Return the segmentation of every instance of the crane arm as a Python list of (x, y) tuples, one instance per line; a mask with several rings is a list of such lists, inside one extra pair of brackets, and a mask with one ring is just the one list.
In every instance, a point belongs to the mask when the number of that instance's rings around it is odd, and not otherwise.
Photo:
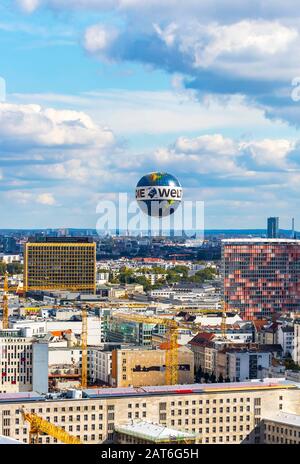
[(23, 419), (29, 423), (31, 428), (30, 433), (33, 434), (44, 433), (55, 438), (60, 441), (67, 444), (81, 444), (80, 440), (77, 437), (70, 435), (62, 428), (54, 425), (35, 414), (31, 414), (27, 412), (22, 409), (22, 413)]
[(162, 325), (166, 326), (170, 329), (178, 329), (178, 323), (175, 321), (171, 319), (163, 318), (152, 316), (145, 316), (138, 314), (114, 313), (113, 317), (115, 318), (119, 318), (131, 321), (149, 324)]

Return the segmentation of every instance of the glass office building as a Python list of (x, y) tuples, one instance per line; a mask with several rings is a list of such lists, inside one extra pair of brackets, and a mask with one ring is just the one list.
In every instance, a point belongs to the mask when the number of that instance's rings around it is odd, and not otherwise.
[(244, 319), (253, 319), (259, 316), (266, 316), (276, 312), (284, 312), (300, 310), (300, 241), (289, 239), (261, 239), (230, 239), (222, 241), (222, 265), (224, 298), (228, 311), (238, 309)]
[(278, 238), (279, 236), (279, 218), (277, 217), (269, 217), (267, 221), (267, 237), (270, 238)]

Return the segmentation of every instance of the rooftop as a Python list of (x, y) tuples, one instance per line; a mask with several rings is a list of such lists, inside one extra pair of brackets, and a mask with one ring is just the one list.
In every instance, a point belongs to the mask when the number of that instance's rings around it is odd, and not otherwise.
[(266, 243), (264, 242), (271, 243), (292, 243), (299, 244), (300, 246), (300, 240), (293, 239), (273, 238), (274, 239), (268, 238), (238, 238), (236, 239), (222, 239), (222, 243), (246, 243)]
[(18, 444), (22, 445), (25, 444), (25, 443), (7, 436), (0, 435), (0, 445), (13, 444), (13, 445)]
[(169, 428), (162, 425), (152, 423), (143, 421), (133, 421), (132, 423), (115, 427), (115, 430), (120, 433), (137, 437), (142, 439), (147, 440), (158, 443), (165, 442), (170, 443), (173, 439), (174, 441), (185, 440), (193, 440), (197, 437), (193, 434), (178, 430)]
[[(300, 383), (293, 381), (275, 378), (267, 378), (262, 381), (256, 380), (245, 382), (238, 382), (207, 384), (196, 384), (165, 386), (114, 388), (92, 388), (83, 390), (83, 396), (82, 401), (89, 399), (99, 399), (127, 397), (144, 397), (172, 395), (204, 394), (209, 393), (245, 391), (262, 390), (289, 389), (300, 389)], [(13, 403), (39, 401), (48, 401), (52, 399), (34, 392), (21, 392), (19, 393), (0, 393), (0, 403)], [(66, 395), (57, 395), (53, 398), (58, 401), (67, 401)]]
[(268, 415), (264, 415), (263, 419), (266, 420), (275, 422), (286, 425), (290, 425), (300, 427), (300, 415), (288, 413), (280, 411), (281, 412), (266, 414)]
[(55, 237), (42, 236), (38, 237), (33, 237), (29, 238), (28, 243), (93, 243), (93, 239), (90, 237)]

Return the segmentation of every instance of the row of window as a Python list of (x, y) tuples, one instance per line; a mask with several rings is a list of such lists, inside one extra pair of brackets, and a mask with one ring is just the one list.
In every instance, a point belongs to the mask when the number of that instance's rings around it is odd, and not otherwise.
[[(204, 413), (209, 414), (213, 413), (214, 414), (221, 414), (224, 412), (228, 413), (233, 412), (235, 413), (238, 412), (238, 408), (237, 406), (233, 406), (232, 408), (228, 407), (224, 408), (225, 407), (213, 408), (208, 408), (204, 409), (200, 408), (198, 411), (200, 415)], [(188, 415), (189, 414), (195, 415), (197, 413), (195, 409), (185, 409), (184, 413)], [(248, 412), (250, 412), (250, 406), (245, 406), (247, 407), (239, 406), (239, 412), (244, 412), (244, 410)], [(177, 411), (177, 415), (182, 415), (183, 411), (182, 409), (178, 409)], [(171, 415), (176, 415), (176, 411), (174, 409), (171, 411)]]

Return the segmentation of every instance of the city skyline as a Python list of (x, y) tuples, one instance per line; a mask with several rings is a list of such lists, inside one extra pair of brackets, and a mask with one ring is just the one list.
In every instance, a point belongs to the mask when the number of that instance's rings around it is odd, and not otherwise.
[(0, 74), (6, 83), (6, 99), (0, 103), (1, 138), (0, 178), (1, 184), (0, 195), (3, 228), (46, 228), (65, 227), (94, 228), (97, 221), (96, 206), (101, 199), (111, 198), (117, 192), (133, 193), (136, 183), (141, 176), (157, 169), (177, 175), (187, 197), (205, 202), (205, 229), (213, 229), (252, 228), (264, 228), (266, 216), (279, 216), (281, 228), (288, 229), (300, 205), (299, 186), (299, 129), (300, 104), (297, 97), (299, 66), (296, 59), (299, 42), (299, 30), (296, 3), (291, 0), (286, 6), (276, 1), (272, 7), (259, 2), (254, 10), (250, 1), (243, 2), (237, 9), (230, 0), (209, 3), (189, 0), (182, 5), (174, 0), (163, 5), (155, 0), (141, 2), (120, 0), (92, 1), (21, 0), (10, 2), (6, 0), (0, 5), (0, 51), (2, 59)]

